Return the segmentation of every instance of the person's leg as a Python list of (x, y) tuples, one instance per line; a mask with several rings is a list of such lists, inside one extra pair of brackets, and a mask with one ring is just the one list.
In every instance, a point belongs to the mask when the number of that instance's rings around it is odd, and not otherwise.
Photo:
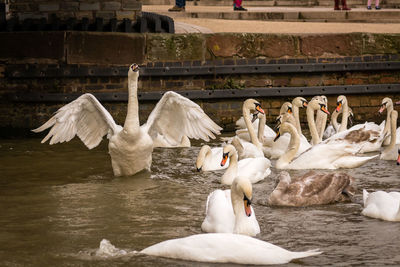
[(185, 7), (185, 3), (186, 5), (185, 0), (176, 0), (176, 5), (179, 7)]
[(371, 9), (371, 6), (372, 0), (368, 0), (367, 5), (367, 9)]
[(185, 0), (176, 0), (175, 5), (175, 6), (167, 10), (170, 11), (177, 11), (177, 12), (181, 11), (185, 11)]
[(379, 2), (381, 1), (377, 0), (376, 0), (375, 5), (375, 9), (379, 10), (380, 9), (381, 9), (379, 5)]
[[(339, 6), (339, 0), (334, 0), (334, 4), (335, 2), (334, 6), (334, 10), (341, 10)], [(369, 0), (371, 1), (373, 0)]]
[(351, 10), (351, 8), (347, 7), (346, 0), (342, 0), (342, 10)]

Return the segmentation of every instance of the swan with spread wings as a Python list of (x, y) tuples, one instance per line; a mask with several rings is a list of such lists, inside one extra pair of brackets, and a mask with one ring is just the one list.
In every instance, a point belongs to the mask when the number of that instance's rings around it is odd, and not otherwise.
[(92, 94), (87, 93), (61, 108), (43, 125), (32, 131), (39, 132), (52, 128), (42, 142), (43, 143), (49, 140), (50, 145), (69, 141), (77, 135), (90, 150), (98, 145), (106, 134), (109, 141), (108, 145), (114, 176), (132, 175), (145, 169), (150, 170), (152, 159), (152, 152), (154, 147), (167, 147), (190, 146), (189, 138), (200, 139), (207, 141), (211, 138), (215, 138), (215, 134), (220, 134), (221, 127), (212, 121), (196, 103), (172, 91), (166, 92), (154, 108), (145, 124), (140, 127), (139, 120), (139, 107), (137, 95), (139, 71), (139, 65), (133, 64), (129, 67), (128, 76), (128, 104), (126, 120), (123, 127), (115, 123), (111, 115)]

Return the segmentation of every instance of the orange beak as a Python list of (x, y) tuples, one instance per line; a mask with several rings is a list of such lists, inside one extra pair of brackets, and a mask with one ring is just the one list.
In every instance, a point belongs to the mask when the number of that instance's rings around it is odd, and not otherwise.
[(289, 107), (287, 111), (287, 113), (292, 114), (292, 108)]
[(220, 165), (223, 166), (226, 164), (228, 158), (228, 154), (224, 154), (221, 162)]
[(308, 105), (308, 103), (307, 102), (303, 102), (303, 107), (307, 107)]
[(325, 113), (329, 115), (330, 115), (330, 113), (326, 108), (325, 106), (321, 106), (321, 110)]
[(397, 165), (400, 165), (400, 150), (399, 148), (398, 153)]
[(337, 104), (336, 111), (337, 112), (339, 113), (342, 105), (340, 102)]
[(251, 216), (251, 204), (246, 198), (244, 201), (244, 205), (246, 216), (249, 217)]
[(256, 109), (257, 111), (263, 114), (265, 114), (264, 110), (259, 106), (257, 106)]

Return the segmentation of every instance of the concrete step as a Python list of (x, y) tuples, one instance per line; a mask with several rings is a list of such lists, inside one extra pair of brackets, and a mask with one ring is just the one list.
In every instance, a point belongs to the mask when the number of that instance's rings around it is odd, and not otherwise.
[[(333, 7), (333, 0), (244, 0), (243, 5), (247, 7), (273, 7), (271, 6), (280, 7)], [(186, 3), (187, 6), (231, 6), (233, 1), (231, 0), (193, 0), (189, 1), (187, 0)], [(173, 0), (142, 0), (143, 5), (172, 5), (176, 2)], [(385, 9), (386, 8), (400, 8), (400, 0), (384, 0), (380, 2), (380, 6)], [(366, 7), (366, 0), (348, 0), (347, 5), (351, 7)]]
[(248, 12), (234, 12), (231, 7), (213, 7), (187, 6), (186, 12), (169, 12), (167, 11), (170, 6), (143, 6), (143, 11), (153, 12), (169, 16), (173, 18), (188, 18), (211, 19), (242, 20), (275, 21), (300, 22), (337, 22), (372, 23), (400, 23), (400, 10), (394, 9), (378, 10), (368, 10), (365, 8), (356, 8), (349, 11), (335, 11), (330, 8), (308, 8), (260, 7), (248, 7)]

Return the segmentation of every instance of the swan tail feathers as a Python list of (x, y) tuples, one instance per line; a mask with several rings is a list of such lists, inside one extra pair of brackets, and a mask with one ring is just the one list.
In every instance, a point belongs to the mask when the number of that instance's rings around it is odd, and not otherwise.
[(312, 249), (314, 250), (310, 250), (302, 252), (293, 252), (292, 257), (292, 259), (296, 259), (308, 257), (312, 256), (316, 256), (321, 254), (324, 252), (317, 249)]

